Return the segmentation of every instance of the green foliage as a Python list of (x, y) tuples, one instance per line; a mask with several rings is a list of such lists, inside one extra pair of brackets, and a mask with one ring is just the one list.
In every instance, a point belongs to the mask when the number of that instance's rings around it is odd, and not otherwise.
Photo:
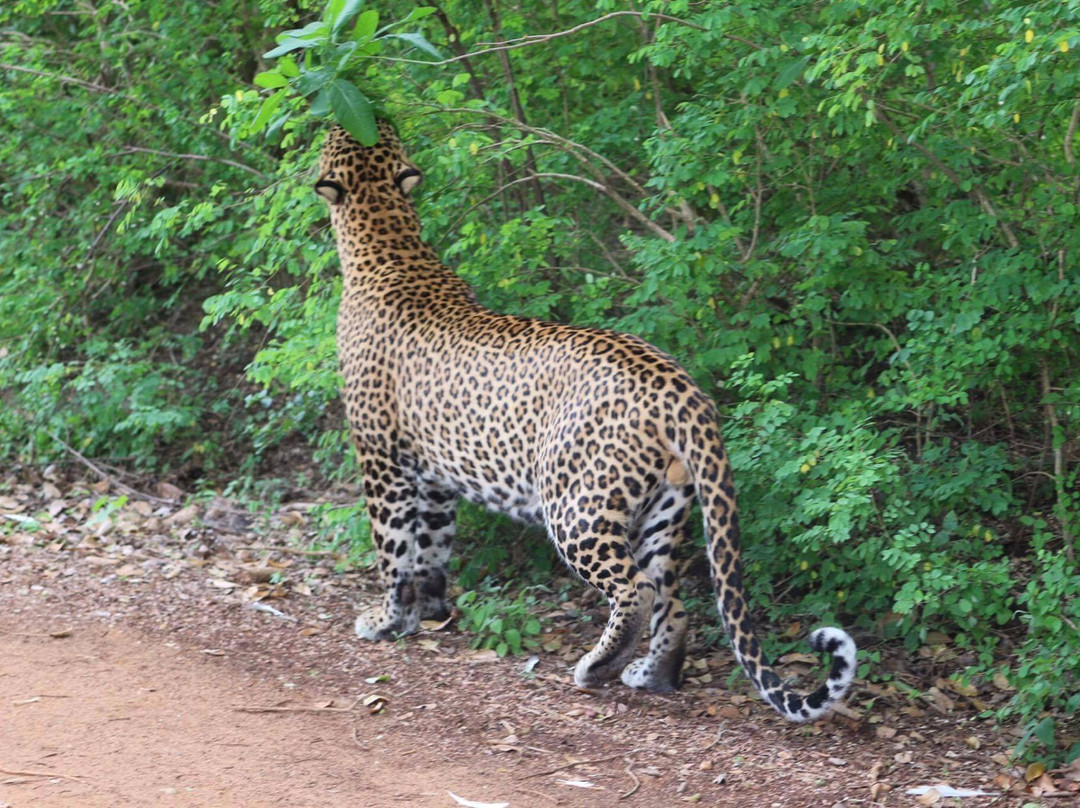
[[(326, 471), (342, 480), (356, 477), (341, 427), (334, 332), (340, 281), (323, 207), (310, 191), (310, 172), (330, 115), (369, 141), (374, 106), (392, 116), (426, 177), (416, 198), (427, 238), (495, 309), (635, 332), (673, 353), (723, 406), (740, 495), (748, 587), (773, 618), (806, 613), (879, 631), (916, 649), (930, 631), (945, 632), (975, 660), (974, 676), (1004, 668), (1018, 691), (1000, 717), (1022, 719), (1045, 744), (1047, 716), (1075, 713), (1080, 517), (1080, 325), (1078, 125), (1080, 3), (845, 0), (825, 4), (646, 1), (640, 16), (611, 1), (492, 5), (446, 0), (437, 12), (405, 2), (239, 0), (87, 6), (61, 0), (24, 0), (0, 13), (0, 341), (0, 455), (9, 460), (49, 461), (68, 455), (57, 438), (85, 455), (193, 477), (258, 472), (280, 442), (307, 440)], [(463, 508), (467, 588), (541, 542)], [(370, 552), (361, 515), (359, 511), (326, 514), (330, 542)], [(493, 611), (477, 623), (490, 640)]]
[(463, 592), (456, 600), (456, 606), (462, 613), (458, 626), (474, 635), (471, 647), (494, 650), (500, 657), (534, 649), (539, 645), (538, 635), (542, 632), (541, 621), (533, 614), (542, 606), (533, 591), (544, 591), (544, 587), (533, 587), (521, 590), (512, 598), (507, 595), (508, 585), (497, 586), (486, 580), (480, 589)]
[(263, 58), (277, 58), (276, 67), (257, 74), (253, 80), (256, 85), (273, 91), (265, 100), (245, 132), (252, 134), (266, 130), (269, 136), (278, 133), (290, 117), (289, 105), (283, 103), (291, 97), (303, 97), (309, 100), (311, 114), (321, 118), (330, 114), (363, 145), (373, 145), (378, 138), (374, 105), (347, 76), (358, 75), (380, 54), (387, 40), (400, 40), (438, 60), (442, 55), (419, 33), (390, 33), (391, 29), (423, 19), (436, 11), (434, 7), (415, 7), (399, 22), (379, 27), (379, 12), (373, 8), (360, 11), (364, 0), (329, 0), (322, 19), (312, 22), (302, 28), (284, 31), (276, 37), (278, 46), (263, 54)]

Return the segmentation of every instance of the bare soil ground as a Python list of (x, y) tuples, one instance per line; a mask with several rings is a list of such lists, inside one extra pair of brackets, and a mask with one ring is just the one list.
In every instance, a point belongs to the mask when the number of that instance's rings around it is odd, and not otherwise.
[[(1070, 773), (1051, 773), (1028, 784), (1002, 755), (1015, 740), (981, 721), (962, 694), (941, 691), (913, 701), (861, 682), (842, 713), (807, 727), (787, 724), (748, 693), (742, 678), (727, 686), (734, 663), (724, 649), (692, 648), (687, 687), (671, 696), (644, 696), (617, 685), (592, 694), (573, 688), (568, 666), (595, 636), (603, 616), (586, 594), (576, 608), (556, 603), (547, 619), (549, 648), (527, 673), (523, 657), (501, 659), (476, 650), (452, 627), (436, 627), (397, 643), (369, 644), (351, 634), (357, 605), (375, 599), (373, 574), (335, 571), (333, 557), (297, 552), (287, 533), (303, 532), (303, 508), (283, 509), (268, 532), (255, 533), (225, 502), (190, 507), (133, 499), (95, 510), (108, 486), (8, 480), (0, 489), (0, 535), (0, 808), (35, 806), (456, 806), (450, 791), (468, 800), (515, 806), (748, 806), (925, 805), (1004, 806), (1077, 804)], [(908, 795), (907, 789), (942, 784), (988, 794), (959, 800)]]

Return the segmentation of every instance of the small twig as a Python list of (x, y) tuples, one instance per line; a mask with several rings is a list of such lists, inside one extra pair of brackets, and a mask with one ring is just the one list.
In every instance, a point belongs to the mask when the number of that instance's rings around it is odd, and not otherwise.
[(140, 492), (128, 486), (109, 474), (65, 442), (54, 433), (46, 430), (46, 434), (52, 438), (74, 457), (81, 462), (102, 479), (107, 481), (128, 495), (159, 504), (176, 505), (176, 500), (164, 499)]
[(0, 633), (7, 634), (11, 636), (40, 637), (46, 637), (56, 639), (64, 638), (71, 635), (71, 629), (62, 629), (50, 632), (41, 633), (29, 632), (17, 632), (0, 629)]
[(115, 221), (126, 209), (130, 200), (124, 199), (116, 208), (104, 225), (99, 231), (95, 238), (88, 249), (86, 255), (77, 267), (77, 271), (81, 272), (94, 256), (99, 245), (105, 236), (110, 230)]
[(95, 92), (113, 95), (121, 97), (140, 105), (145, 105), (144, 101), (136, 97), (106, 86), (92, 82), (61, 74), (45, 72), (12, 64), (0, 63), (0, 69), (6, 69), (25, 73), (43, 78), (55, 79), (63, 84), (73, 84)]
[(674, 22), (701, 31), (708, 30), (703, 27), (679, 18), (659, 13), (648, 13), (636, 11), (616, 11), (565, 30), (548, 34), (530, 35), (491, 44), (492, 46), (439, 61), (429, 61), (404, 58), (382, 57), (384, 61), (400, 62), (438, 67), (488, 54), (516, 49), (570, 35), (589, 27), (613, 18), (624, 16), (632, 16), (640, 18), (647, 15), (651, 19), (655, 19)]
[(75, 781), (76, 782), (87, 782), (83, 776), (69, 775), (57, 772), (40, 772), (30, 771), (12, 770), (0, 767), (0, 774), (15, 776), (50, 778), (57, 778)]
[(568, 768), (605, 762), (619, 758), (625, 758), (640, 751), (640, 748), (636, 748), (628, 752), (623, 752), (599, 758), (570, 762), (551, 769), (527, 775), (522, 779), (529, 779), (556, 773)]
[(561, 801), (556, 798), (538, 791), (533, 790), (520, 787), (515, 787), (515, 791), (523, 793), (533, 794), (549, 801), (556, 805), (562, 805)]
[(705, 747), (702, 751), (707, 752), (714, 748), (718, 744), (726, 730), (723, 726), (717, 730), (716, 736), (712, 742)]
[(632, 769), (633, 765), (633, 761), (627, 760), (627, 765), (625, 770), (632, 780), (634, 784), (630, 790), (620, 795), (619, 800), (628, 798), (634, 794), (640, 787), (640, 781), (634, 773)]
[(194, 161), (205, 161), (214, 162), (243, 170), (265, 179), (266, 175), (257, 169), (239, 162), (226, 158), (190, 153), (174, 153), (161, 150), (130, 145), (125, 145), (123, 153), (143, 153), (170, 158)]
[(313, 557), (337, 557), (344, 554), (338, 551), (320, 550), (313, 550), (280, 546), (253, 544), (255, 545), (247, 545), (246, 549), (274, 552), (288, 553)]
[(1066, 160), (1069, 165), (1074, 165), (1075, 161), (1073, 150), (1073, 141), (1076, 135), (1078, 124), (1080, 124), (1080, 101), (1074, 103), (1074, 105), (1065, 138), (1064, 145), (1064, 152)]
[(244, 706), (231, 708), (235, 711), (247, 713), (279, 713), (302, 712), (325, 713), (356, 713), (355, 705), (346, 708), (330, 707), (252, 707)]

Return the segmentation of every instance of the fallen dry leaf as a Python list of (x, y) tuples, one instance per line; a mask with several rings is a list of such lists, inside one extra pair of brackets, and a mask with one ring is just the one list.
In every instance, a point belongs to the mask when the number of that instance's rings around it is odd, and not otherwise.
[(509, 808), (510, 802), (490, 803), (483, 803), (470, 800), (460, 797), (452, 792), (447, 791), (450, 797), (454, 799), (458, 804), (470, 808)]
[(172, 499), (177, 500), (181, 498), (184, 492), (176, 486), (167, 482), (159, 482), (156, 487), (158, 496), (164, 499)]
[(598, 786), (592, 782), (581, 780), (560, 780), (556, 780), (557, 783), (568, 786), (587, 789), (598, 788)]
[(931, 806), (935, 805), (941, 801), (942, 797), (939, 791), (934, 788), (930, 788), (917, 798), (916, 802), (922, 806)]
[(1046, 766), (1040, 762), (1036, 762), (1029, 765), (1026, 769), (1024, 775), (1025, 782), (1031, 783), (1043, 776), (1046, 771)]

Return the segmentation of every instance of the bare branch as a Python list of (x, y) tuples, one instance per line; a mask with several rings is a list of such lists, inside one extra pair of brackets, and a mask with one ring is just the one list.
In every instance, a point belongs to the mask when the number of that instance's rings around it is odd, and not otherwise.
[[(481, 115), (534, 135), (561, 148), (580, 162), (600, 181), (601, 175), (589, 162), (589, 158), (599, 163), (613, 175), (624, 182), (636, 193), (643, 197), (649, 196), (647, 190), (635, 179), (609, 159), (582, 144), (564, 137), (550, 130), (525, 124), (490, 110), (466, 108), (439, 108), (439, 112)], [(666, 206), (663, 211), (682, 221), (689, 227), (693, 227), (698, 220), (690, 209), (684, 206), (678, 209)]]
[(145, 153), (165, 157), (197, 161), (209, 161), (238, 168), (253, 174), (265, 180), (266, 175), (257, 169), (230, 159), (204, 155), (187, 153), (175, 153), (149, 148), (127, 145), (122, 153)]
[(1073, 143), (1080, 120), (1080, 102), (1075, 102), (1073, 108), (1064, 143), (1064, 153), (1067, 163), (1071, 166), (1075, 164), (1075, 157), (1073, 151)]
[(6, 69), (55, 80), (63, 84), (72, 84), (100, 93), (114, 95), (127, 99), (141, 105), (145, 105), (145, 101), (112, 88), (103, 85), (66, 75), (41, 71), (17, 65), (5, 63), (0, 63), (0, 69)]
[(429, 61), (392, 57), (380, 57), (385, 61), (401, 62), (431, 66), (443, 66), (496, 52), (513, 50), (571, 35), (589, 27), (611, 19), (624, 16), (645, 17), (674, 22), (699, 31), (706, 31), (706, 28), (679, 18), (659, 13), (649, 13), (637, 11), (616, 11), (565, 30), (548, 34), (531, 35), (492, 44), (479, 50), (438, 61)]
[[(676, 242), (675, 236), (650, 219), (619, 194), (605, 184), (576, 175), (550, 172), (543, 172), (534, 176), (539, 179), (545, 178), (567, 180), (582, 183), (598, 191), (611, 199), (625, 212), (642, 225), (661, 238), (670, 243)], [(517, 179), (514, 183), (522, 181)]]
[[(887, 127), (896, 136), (925, 156), (931, 163), (961, 190), (964, 184), (962, 178), (927, 147), (917, 141), (911, 140), (892, 120), (879, 105), (875, 104), (874, 109), (875, 117)], [(971, 190), (967, 192), (976, 203), (990, 216), (996, 220), (1001, 231), (1010, 247), (1018, 248), (1020, 244), (1010, 225), (997, 211), (990, 199), (980, 186), (972, 184)]]

